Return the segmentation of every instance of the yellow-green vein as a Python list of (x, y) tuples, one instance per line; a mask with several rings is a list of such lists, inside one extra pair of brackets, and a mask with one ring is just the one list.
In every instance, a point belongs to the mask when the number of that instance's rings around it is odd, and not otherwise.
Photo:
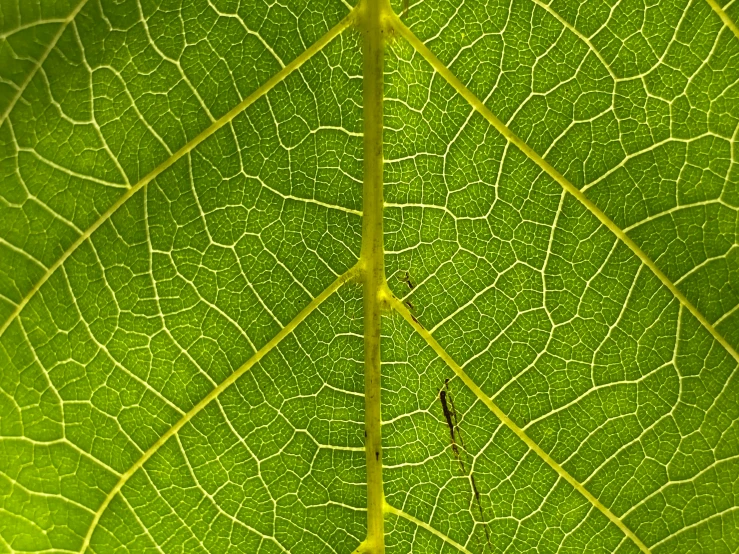
[(483, 102), (468, 89), (425, 45), (421, 40), (396, 17), (394, 21), (395, 28), (452, 87), (505, 138), (520, 150), (581, 203), (605, 226), (625, 244), (653, 273), (710, 333), (739, 364), (739, 354), (676, 286), (623, 230), (619, 227), (581, 191), (570, 182), (513, 132), (488, 109)]
[(311, 58), (344, 30), (354, 22), (355, 13), (353, 11), (296, 58), (228, 112), (195, 137), (130, 188), (93, 223), (84, 233), (80, 235), (42, 276), (17, 305), (6, 321), (0, 327), (0, 337), (30, 300), (57, 269), (104, 223), (129, 199), (140, 190), (190, 152), (209, 137), (230, 122), (239, 114), (268, 92)]
[(650, 552), (646, 545), (627, 527), (621, 519), (614, 514), (537, 444), (490, 399), (433, 337), (431, 333), (414, 320), (409, 311), (401, 301), (394, 297), (390, 301), (392, 305), (428, 344), (435, 352), (455, 373), (462, 381), (487, 407), (533, 451), (600, 511), (646, 554)]
[(388, 0), (365, 0), (359, 5), (358, 22), (362, 37), (363, 61), (363, 123), (364, 133), (363, 152), (364, 162), (362, 242), (360, 261), (362, 269), (364, 320), (365, 412), (365, 440), (367, 487), (367, 536), (361, 546), (370, 554), (383, 554), (385, 550), (384, 537), (381, 426), (381, 354), (380, 350), (381, 328), (381, 316), (386, 288), (384, 260), (383, 209), (383, 117), (384, 82), (384, 49), (392, 15)]
[(318, 307), (344, 284), (358, 276), (360, 266), (356, 265), (337, 278), (331, 285), (309, 303), (299, 314), (238, 369), (216, 387), (193, 407), (152, 445), (126, 472), (122, 474), (114, 487), (110, 490), (105, 499), (96, 512), (86, 535), (80, 552), (85, 552), (90, 542), (93, 533), (101, 517), (114, 497), (118, 494), (129, 479), (172, 437), (187, 423), (240, 377), (250, 369), (272, 350)]
[(706, 0), (707, 2), (714, 11), (721, 19), (726, 26), (732, 31), (737, 38), (739, 38), (739, 27), (735, 24), (721, 7), (715, 0)]
[(386, 513), (389, 513), (402, 518), (410, 522), (434, 535), (446, 543), (452, 546), (464, 554), (471, 554), (465, 547), (437, 530), (430, 525), (401, 510), (396, 508), (385, 502), (384, 508)]

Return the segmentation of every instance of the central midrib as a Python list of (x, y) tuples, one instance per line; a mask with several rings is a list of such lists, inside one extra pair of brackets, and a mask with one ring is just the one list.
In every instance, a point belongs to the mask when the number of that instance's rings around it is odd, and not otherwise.
[[(363, 72), (364, 160), (362, 246), (358, 265), (363, 286), (364, 317), (365, 413), (365, 445), (367, 480), (367, 535), (354, 554), (384, 554), (384, 512), (393, 513), (393, 508), (385, 503), (382, 476), (381, 415), (381, 315), (383, 310), (395, 310), (406, 316), (404, 307), (392, 294), (387, 285), (384, 266), (383, 222), (383, 110), (384, 88), (384, 43), (397, 32), (407, 39), (412, 36), (411, 44), (419, 51), (419, 40), (397, 19), (387, 0), (364, 0), (357, 8), (357, 24), (362, 34)], [(644, 552), (650, 551), (624, 524), (540, 448), (504, 414), (464, 374), (464, 381), (508, 427), (512, 428), (542, 458), (610, 519)], [(428, 344), (444, 354), (444, 360), (457, 372), (457, 366), (428, 333), (421, 333)], [(421, 325), (413, 325), (416, 331), (423, 331)]]
[(365, 552), (375, 554), (384, 554), (384, 498), (382, 478), (381, 417), (380, 389), (381, 369), (380, 343), (381, 333), (381, 312), (388, 296), (384, 265), (383, 220), (383, 144), (384, 44), (389, 31), (392, 12), (387, 0), (366, 0), (359, 8), (359, 28), (362, 34), (363, 70), (363, 98), (364, 152), (362, 243), (359, 265), (362, 269), (364, 316), (365, 414), (365, 441), (367, 484), (367, 535), (361, 549)]

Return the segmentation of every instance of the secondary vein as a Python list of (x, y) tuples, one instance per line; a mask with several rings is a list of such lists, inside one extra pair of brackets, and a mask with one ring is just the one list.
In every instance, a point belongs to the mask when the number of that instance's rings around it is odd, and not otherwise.
[(650, 554), (649, 548), (626, 526), (624, 522), (604, 505), (535, 442), (493, 402), (467, 374), (463, 369), (442, 347), (434, 338), (431, 333), (414, 320), (411, 314), (402, 302), (393, 297), (390, 301), (392, 307), (401, 314), (404, 318), (426, 342), (434, 351), (455, 373), (460, 379), (486, 406), (502, 422), (510, 429), (533, 451), (541, 458), (565, 480), (571, 485), (612, 522), (644, 553)]
[(182, 427), (190, 421), (225, 390), (256, 364), (273, 349), (316, 309), (345, 283), (355, 278), (359, 272), (359, 267), (355, 265), (339, 277), (326, 289), (309, 303), (293, 320), (284, 327), (266, 344), (238, 369), (216, 387), (181, 418), (156, 441), (120, 478), (114, 487), (110, 490), (105, 499), (96, 512), (86, 535), (80, 552), (85, 552), (90, 543), (91, 537), (101, 517), (114, 497), (118, 494), (126, 483), (169, 439), (177, 434)]
[(479, 113), (502, 135), (534, 162), (566, 191), (573, 196), (632, 251), (672, 293), (687, 310), (692, 314), (739, 364), (739, 354), (705, 317), (658, 267), (637, 244), (580, 190), (568, 180), (493, 114), (478, 97), (471, 92), (430, 50), (415, 34), (396, 17), (393, 24), (397, 30), (446, 81)]
[(386, 512), (397, 516), (407, 520), (431, 533), (458, 550), (464, 554), (471, 554), (465, 547), (437, 530), (430, 525), (401, 510), (396, 508), (386, 502), (384, 506)]
[(724, 24), (732, 31), (737, 38), (739, 38), (739, 28), (731, 19), (721, 7), (715, 0), (706, 0), (707, 2), (714, 11), (721, 19)]
[(8, 318), (0, 327), (0, 338), (25, 306), (57, 269), (101, 226), (129, 199), (144, 187), (224, 126), (231, 122), (234, 118), (267, 93), (317, 53), (331, 41), (354, 22), (355, 13), (352, 12), (347, 16), (291, 62), (228, 112), (182, 147), (130, 188), (93, 223), (87, 230), (78, 237), (44, 274), (16, 306)]

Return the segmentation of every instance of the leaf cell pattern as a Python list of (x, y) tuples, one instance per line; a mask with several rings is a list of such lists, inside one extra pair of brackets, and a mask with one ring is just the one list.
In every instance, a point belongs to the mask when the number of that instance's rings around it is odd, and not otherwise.
[[(242, 2), (231, 0), (81, 0), (0, 2), (0, 552), (492, 553), (497, 552), (731, 553), (739, 547), (739, 2), (720, 0), (613, 1), (467, 0), (434, 2), (405, 0)], [(373, 267), (384, 273), (376, 291), (369, 288)]]

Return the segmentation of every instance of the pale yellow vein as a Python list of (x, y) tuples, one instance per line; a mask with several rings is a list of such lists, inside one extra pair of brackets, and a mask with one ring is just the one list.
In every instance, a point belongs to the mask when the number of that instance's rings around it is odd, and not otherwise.
[(714, 11), (720, 17), (723, 22), (734, 34), (739, 39), (739, 28), (730, 18), (717, 2), (714, 0), (706, 0), (707, 2)]
[(384, 507), (384, 511), (405, 519), (419, 527), (424, 529), (464, 554), (471, 554), (465, 547), (439, 531), (427, 523), (385, 502)]
[(292, 333), (299, 324), (304, 320), (345, 283), (355, 278), (359, 272), (358, 266), (354, 266), (338, 278), (326, 289), (309, 303), (294, 319), (283, 328), (266, 344), (238, 369), (216, 387), (193, 407), (157, 440), (127, 471), (123, 473), (114, 487), (110, 490), (105, 499), (96, 512), (84, 540), (81, 552), (85, 551), (89, 545), (93, 533), (101, 517), (114, 497), (118, 494), (131, 477), (173, 436), (225, 390), (261, 360), (285, 338)]
[(507, 140), (518, 148), (552, 178), (589, 210), (596, 218), (625, 244), (652, 272), (679, 301), (692, 314), (739, 364), (739, 354), (714, 327), (707, 319), (641, 249), (636, 243), (581, 191), (546, 161), (532, 148), (515, 134), (486, 107), (484, 103), (467, 88), (429, 49), (421, 40), (396, 17), (394, 21), (395, 28), (448, 83)]
[(390, 302), (393, 308), (401, 314), (404, 318), (426, 342), (434, 351), (455, 373), (470, 390), (481, 400), (490, 411), (512, 431), (533, 451), (564, 479), (612, 522), (645, 553), (651, 552), (647, 546), (626, 526), (624, 522), (604, 505), (535, 442), (527, 435), (525, 431), (509, 418), (481, 389), (466, 373), (458, 363), (449, 355), (426, 329), (416, 322), (404, 304), (393, 296)]
[(224, 126), (231, 122), (235, 117), (272, 89), (294, 71), (301, 66), (353, 23), (354, 13), (352, 12), (291, 62), (228, 112), (182, 147), (129, 189), (112, 205), (82, 234), (78, 237), (44, 274), (22, 299), (8, 318), (0, 327), (0, 337), (4, 333), (30, 300), (58, 268), (102, 225), (128, 200), (140, 190)]

